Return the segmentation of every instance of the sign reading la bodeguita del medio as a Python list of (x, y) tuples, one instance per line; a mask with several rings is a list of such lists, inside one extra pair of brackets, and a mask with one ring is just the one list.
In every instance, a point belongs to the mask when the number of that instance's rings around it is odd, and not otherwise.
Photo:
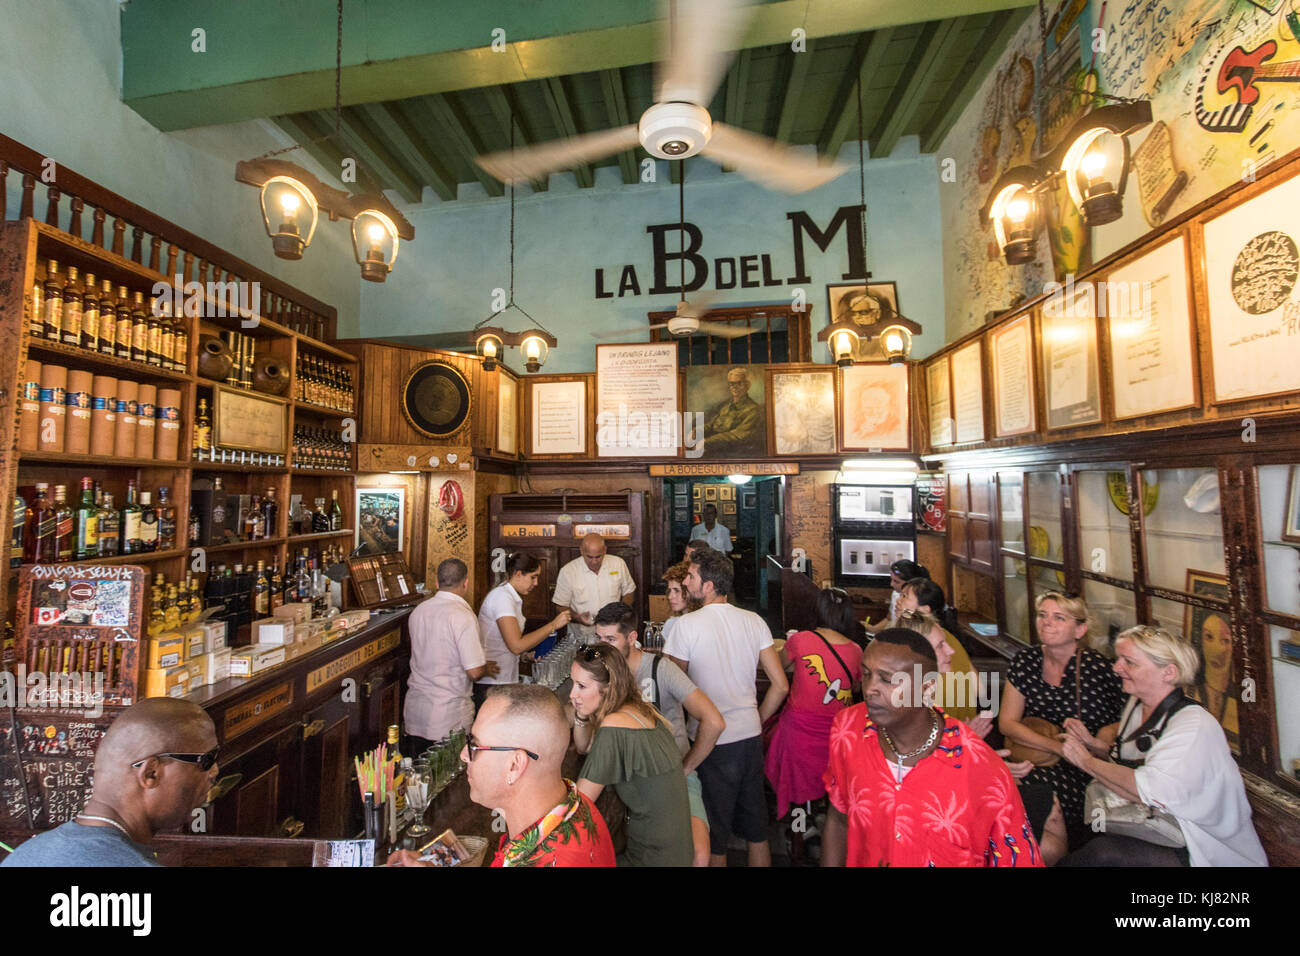
[[(842, 280), (866, 279), (863, 241), (863, 205), (840, 206), (824, 229), (818, 226), (806, 211), (792, 211), (785, 214), (791, 225), (793, 274), (784, 278), (773, 253), (708, 258), (703, 251), (703, 231), (693, 222), (648, 225), (645, 231), (651, 235), (653, 283), (644, 293), (635, 263), (612, 267), (594, 269), (595, 298), (678, 294), (680, 290), (680, 272), (676, 268), (669, 270), (669, 261), (678, 260), (686, 271), (685, 292), (700, 290), (712, 280), (712, 288), (719, 290), (809, 284), (813, 281), (806, 268), (805, 239), (810, 241), (824, 253), (843, 230), (847, 256), (847, 271), (841, 275)], [(678, 251), (670, 251), (667, 237), (670, 232), (684, 233)]]

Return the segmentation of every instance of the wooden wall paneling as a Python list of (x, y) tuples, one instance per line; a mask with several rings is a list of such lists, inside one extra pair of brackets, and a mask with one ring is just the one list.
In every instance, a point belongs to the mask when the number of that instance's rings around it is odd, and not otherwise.
[[(31, 290), (35, 274), (36, 235), (22, 222), (0, 224), (0, 314), (18, 317), (18, 321), (0, 322), (0, 386), (10, 398), (7, 409), (0, 416), (0, 485), (6, 493), (0, 512), (0, 541), (9, 542), (13, 518), (12, 502), (17, 484), (18, 457), (17, 453), (19, 404), (15, 399), (19, 394), (20, 373), (25, 370), (27, 357), (27, 338), (25, 334), (31, 320)], [(0, 610), (8, 611), (16, 576), (6, 561), (4, 573), (0, 573)]]

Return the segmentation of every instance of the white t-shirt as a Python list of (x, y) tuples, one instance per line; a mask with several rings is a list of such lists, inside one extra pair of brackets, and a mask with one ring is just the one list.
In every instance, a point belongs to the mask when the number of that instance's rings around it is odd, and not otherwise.
[[(1232, 757), (1222, 728), (1202, 706), (1187, 706), (1168, 719), (1160, 739), (1145, 755), (1145, 764), (1135, 769), (1137, 792), (1145, 804), (1165, 810), (1176, 817), (1186, 839), (1191, 866), (1267, 866), (1267, 859), (1251, 821), (1252, 814), (1238, 767)], [(1131, 697), (1120, 723), (1126, 736), (1140, 725), (1138, 715), (1128, 716), (1138, 700)], [(1133, 741), (1122, 746), (1120, 756), (1127, 760), (1139, 760), (1144, 756)]]
[[(564, 565), (558, 573), (552, 599), (555, 605), (572, 608), (582, 614), (589, 613), (593, 619), (597, 612), (607, 604), (617, 601), (635, 590), (635, 584), (624, 560), (616, 555), (605, 554), (599, 574), (592, 572), (580, 556)], [(594, 638), (594, 626), (582, 624), (575, 619), (570, 627), (584, 643)]]
[(732, 540), (729, 529), (720, 522), (715, 522), (713, 530), (709, 532), (704, 523), (696, 524), (691, 530), (689, 540), (706, 540), (712, 548), (724, 554), (729, 554), (732, 550)]
[(523, 612), (523, 599), (507, 580), (490, 591), (481, 604), (478, 619), (486, 659), (495, 661), (500, 668), (496, 677), (483, 677), (476, 683), (485, 684), (512, 684), (518, 682), (519, 658), (509, 650), (497, 623), (500, 618), (514, 617), (518, 624), (520, 635), (524, 633), (525, 616)]
[(440, 739), (456, 729), (470, 727), (474, 717), (471, 682), (466, 671), (482, 666), (485, 662), (477, 620), (472, 609), (463, 597), (450, 591), (439, 591), (431, 598), (421, 603), (412, 613), (409, 620), (411, 642), (410, 673), (404, 711), (405, 727), (409, 733), (430, 740)]
[[(756, 697), (757, 670), (760, 652), (774, 644), (768, 625), (755, 613), (724, 603), (714, 603), (677, 618), (678, 623), (666, 638), (664, 653), (688, 663), (690, 678), (717, 706), (727, 724), (717, 744), (727, 744), (758, 736), (762, 732)], [(692, 735), (697, 731), (697, 722), (692, 720), (689, 729)]]

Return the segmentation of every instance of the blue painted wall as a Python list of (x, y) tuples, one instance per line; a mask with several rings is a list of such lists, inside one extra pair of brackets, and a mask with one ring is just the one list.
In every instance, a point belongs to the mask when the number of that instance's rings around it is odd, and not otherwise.
[[(657, 182), (622, 185), (617, 168), (599, 169), (594, 189), (578, 190), (571, 175), (552, 175), (548, 192), (533, 194), (527, 186), (517, 189), (515, 301), (561, 340), (546, 366), (546, 372), (581, 372), (595, 370), (593, 329), (615, 329), (646, 324), (646, 312), (674, 307), (676, 295), (647, 296), (653, 280), (652, 240), (645, 226), (677, 221), (678, 197), (665, 164), (659, 165)], [(488, 199), (479, 186), (463, 187), (460, 201), (405, 211), (416, 228), (416, 240), (402, 246), (395, 270), (383, 285), (366, 283), (361, 293), (363, 336), (408, 335), (470, 328), (493, 312), (492, 289), (508, 286), (509, 198)], [(933, 156), (918, 156), (915, 138), (903, 141), (890, 158), (866, 164), (867, 259), (874, 281), (896, 281), (901, 311), (926, 327), (913, 352), (923, 357), (942, 345), (944, 309), (937, 168)], [(855, 168), (824, 188), (796, 196), (770, 192), (699, 158), (687, 162), (686, 217), (704, 232), (700, 253), (708, 259), (770, 253), (774, 275), (786, 279), (794, 275), (792, 228), (786, 212), (805, 209), (820, 228), (825, 228), (838, 208), (859, 203), (855, 143), (842, 152)], [(813, 282), (802, 287), (812, 304), (813, 335), (826, 324), (826, 284), (839, 283), (848, 266), (843, 232), (823, 253), (805, 238), (806, 269)], [(729, 291), (724, 305), (790, 303), (794, 285)], [(634, 264), (642, 295), (595, 299), (594, 269), (605, 268), (605, 290), (617, 290), (622, 265)], [(506, 328), (525, 328), (525, 319), (512, 311), (506, 316)], [(816, 343), (813, 358), (825, 361), (825, 347)], [(511, 351), (507, 362), (518, 370), (518, 352)], [(668, 235), (668, 249), (676, 249), (676, 230)], [(676, 282), (676, 261), (669, 262), (669, 277)], [(627, 336), (626, 341), (647, 340), (644, 334)]]

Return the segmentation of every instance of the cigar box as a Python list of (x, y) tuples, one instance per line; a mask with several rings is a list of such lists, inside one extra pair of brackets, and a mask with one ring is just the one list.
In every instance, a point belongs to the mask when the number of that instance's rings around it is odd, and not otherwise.
[(228, 648), (221, 649), (209, 652), (204, 655), (208, 684), (215, 684), (227, 679), (231, 676), (231, 664), (232, 650)]
[(307, 622), (311, 617), (312, 606), (310, 602), (288, 602), (272, 610), (272, 616), (278, 618), (287, 618), (296, 622)]
[(331, 629), (342, 632), (350, 632), (368, 623), (370, 616), (370, 611), (366, 609), (354, 609), (342, 612), (330, 620)]
[(206, 655), (202, 654), (186, 662), (185, 666), (189, 673), (189, 686), (190, 690), (205, 686), (210, 682), (208, 678)]
[(254, 644), (264, 644), (285, 646), (293, 643), (295, 638), (295, 622), (291, 619), (280, 617), (272, 617), (254, 621), (251, 626), (251, 639)]
[(207, 649), (207, 632), (205, 626), (201, 624), (196, 624), (186, 628), (182, 632), (186, 646), (186, 659), (191, 660), (205, 653)]
[(143, 697), (182, 697), (188, 692), (189, 670), (186, 666), (180, 665), (168, 668), (150, 668), (146, 670)]
[(186, 641), (182, 634), (175, 632), (168, 632), (149, 639), (146, 661), (146, 666), (150, 669), (166, 669), (175, 667), (184, 663), (186, 659)]
[(281, 646), (255, 644), (244, 647), (232, 652), (230, 660), (232, 677), (245, 677), (252, 676), (285, 662), (286, 658), (285, 649)]
[(224, 620), (210, 620), (205, 623), (205, 652), (210, 653), (228, 647), (227, 624)]

